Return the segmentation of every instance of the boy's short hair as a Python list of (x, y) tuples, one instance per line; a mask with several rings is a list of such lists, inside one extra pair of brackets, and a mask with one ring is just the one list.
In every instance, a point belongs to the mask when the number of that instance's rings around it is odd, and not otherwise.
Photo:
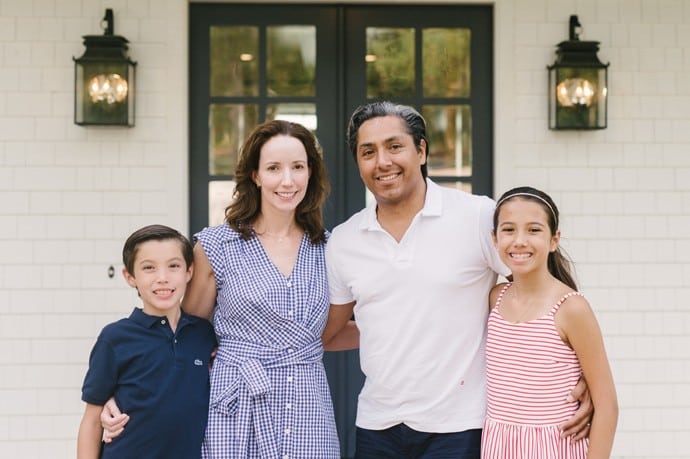
[(152, 240), (158, 241), (172, 239), (177, 240), (180, 244), (180, 246), (187, 268), (190, 267), (193, 261), (193, 246), (186, 237), (176, 230), (167, 226), (158, 224), (153, 224), (141, 228), (132, 233), (126, 241), (123, 248), (122, 257), (125, 268), (131, 275), (134, 271), (134, 265), (137, 251), (140, 244)]

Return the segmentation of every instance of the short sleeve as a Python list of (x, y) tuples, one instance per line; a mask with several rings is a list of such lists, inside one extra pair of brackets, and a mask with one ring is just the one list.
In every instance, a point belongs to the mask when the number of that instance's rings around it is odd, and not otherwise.
[(325, 255), (330, 302), (332, 304), (346, 304), (354, 301), (352, 293), (341, 277), (338, 267), (343, 265), (337, 260), (338, 246), (341, 238), (338, 232), (338, 228), (336, 228), (331, 235), (326, 246)]
[(214, 275), (216, 283), (216, 287), (219, 291), (226, 277), (226, 271), (227, 267), (224, 259), (223, 246), (224, 239), (221, 226), (216, 227), (209, 227), (205, 228), (194, 235), (194, 241), (200, 243), (211, 265)]
[(118, 381), (118, 366), (114, 351), (110, 343), (105, 340), (101, 334), (95, 344), (91, 352), (89, 360), (89, 369), (87, 370), (82, 389), (82, 400), (87, 403), (101, 406), (105, 404), (110, 397), (114, 394)]
[(480, 207), (479, 225), (480, 229), (480, 241), (481, 249), (488, 266), (495, 272), (501, 276), (506, 277), (510, 275), (510, 270), (502, 261), (497, 251), (494, 246), (492, 237), (493, 229), (493, 216), (495, 208), (495, 202), (491, 199), (487, 197), (482, 197), (482, 201)]

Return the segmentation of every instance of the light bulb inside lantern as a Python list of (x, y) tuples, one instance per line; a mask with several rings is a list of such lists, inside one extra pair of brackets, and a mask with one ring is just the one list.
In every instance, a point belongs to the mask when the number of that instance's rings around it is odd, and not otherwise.
[(126, 99), (128, 91), (128, 86), (127, 81), (118, 74), (99, 74), (90, 79), (88, 86), (91, 99), (93, 103), (104, 101), (108, 104), (118, 103), (122, 102)]
[(593, 84), (588, 80), (580, 78), (570, 78), (564, 80), (557, 85), (557, 98), (560, 105), (565, 107), (582, 106), (590, 106), (596, 92)]

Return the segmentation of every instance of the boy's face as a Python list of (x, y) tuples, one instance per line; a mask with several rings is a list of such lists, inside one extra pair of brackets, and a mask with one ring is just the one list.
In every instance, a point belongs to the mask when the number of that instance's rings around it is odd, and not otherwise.
[(175, 309), (180, 307), (180, 303), (192, 274), (192, 267), (187, 267), (183, 255), (179, 241), (172, 239), (152, 240), (144, 242), (138, 245), (135, 257), (133, 274), (123, 268), (123, 275), (130, 286), (137, 289), (142, 300), (144, 313), (155, 316), (164, 316)]

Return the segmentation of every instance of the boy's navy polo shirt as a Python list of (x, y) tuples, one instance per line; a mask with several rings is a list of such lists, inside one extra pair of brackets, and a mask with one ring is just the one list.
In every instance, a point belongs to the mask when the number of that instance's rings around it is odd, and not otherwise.
[(199, 457), (207, 420), (209, 397), (209, 359), (216, 342), (212, 325), (208, 321), (182, 312), (176, 331), (171, 330), (167, 318), (148, 315), (136, 307), (130, 316), (104, 327), (90, 355), (89, 366), (82, 389), (82, 400), (93, 405), (103, 405), (113, 395), (120, 410), (131, 417), (121, 435), (108, 444), (104, 444), (102, 458), (175, 458), (186, 459)]

